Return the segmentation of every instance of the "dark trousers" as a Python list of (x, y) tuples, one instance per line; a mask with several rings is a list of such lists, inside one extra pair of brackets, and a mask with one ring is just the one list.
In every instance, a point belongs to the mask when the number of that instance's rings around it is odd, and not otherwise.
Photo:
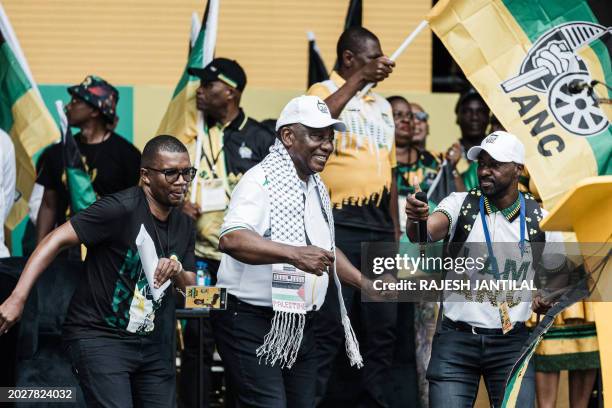
[[(199, 363), (198, 359), (199, 347), (199, 325), (202, 321), (203, 329), (203, 354), (202, 371), (203, 406), (198, 408), (207, 408), (210, 406), (211, 376), (211, 369), (213, 362), (213, 356), (215, 347), (212, 329), (212, 325), (209, 319), (200, 320), (192, 319), (187, 321), (184, 334), (184, 349), (181, 355), (181, 373), (179, 381), (179, 395), (180, 403), (182, 408), (194, 408), (198, 407), (198, 371)], [(197, 258), (197, 260), (202, 260), (208, 263), (208, 270), (211, 275), (213, 285), (216, 284), (216, 278), (220, 262), (215, 260)]]
[(317, 367), (314, 353), (315, 343), (313, 322), (315, 313), (307, 313), (303, 337), (297, 360), (291, 369), (282, 369), (277, 365), (273, 366), (267, 365), (256, 356), (256, 349), (263, 344), (265, 335), (270, 331), (273, 314), (272, 308), (254, 306), (238, 300), (230, 294), (226, 311), (214, 311), (212, 315), (213, 327), (216, 343), (233, 390), (237, 407), (288, 408), (314, 407), (315, 381)]
[[(358, 338), (361, 352), (364, 359), (364, 367), (360, 370), (349, 367), (344, 351), (344, 332), (340, 320), (337, 290), (331, 278), (325, 302), (316, 321), (316, 333), (317, 337), (316, 358), (318, 364), (317, 383), (317, 404), (322, 406), (387, 407), (391, 387), (391, 370), (396, 333), (397, 303), (386, 303), (362, 302), (360, 292), (352, 287), (343, 286), (342, 291), (345, 304)], [(361, 242), (394, 242), (394, 234), (336, 225), (336, 244), (356, 268), (361, 269)]]
[(154, 407), (167, 408), (175, 405), (175, 371), (173, 361), (173, 351), (171, 345), (163, 345), (156, 341), (146, 337), (133, 337), (122, 339), (96, 338), (67, 341), (67, 349), (74, 371), (84, 395), (87, 405), (91, 407), (115, 407), (119, 408), (140, 407)]
[[(501, 406), (505, 382), (529, 334), (527, 329), (522, 323), (505, 335), (501, 334), (475, 334), (457, 329), (457, 324), (444, 317), (439, 332), (434, 335), (431, 358), (427, 373), (429, 384), (430, 408), (472, 407), (477, 395), (480, 378), (482, 374), (488, 393), (491, 406), (496, 408)], [(533, 364), (530, 364), (524, 377), (516, 406), (523, 408), (533, 407), (535, 400), (535, 374)]]

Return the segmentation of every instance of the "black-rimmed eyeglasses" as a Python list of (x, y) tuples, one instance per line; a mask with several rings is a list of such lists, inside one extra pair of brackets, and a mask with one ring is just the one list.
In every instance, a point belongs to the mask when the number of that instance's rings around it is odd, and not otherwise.
[(188, 182), (192, 181), (196, 174), (197, 170), (193, 167), (181, 169), (172, 168), (168, 169), (157, 169), (149, 167), (145, 167), (146, 169), (155, 171), (164, 174), (165, 178), (168, 183), (173, 183), (177, 181), (180, 175), (182, 175), (184, 181)]

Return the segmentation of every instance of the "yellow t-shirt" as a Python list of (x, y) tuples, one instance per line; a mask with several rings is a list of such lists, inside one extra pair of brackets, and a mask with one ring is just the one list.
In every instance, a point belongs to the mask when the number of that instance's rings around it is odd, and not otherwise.
[[(390, 214), (390, 193), (393, 169), (396, 165), (394, 131), (394, 125), (391, 107), (385, 98), (373, 92), (369, 92), (363, 96), (359, 93), (348, 102), (339, 117), (345, 124), (348, 129), (344, 132), (335, 132), (335, 150), (328, 161), (321, 175), (329, 191), (334, 211), (334, 220), (336, 224), (386, 231), (393, 231), (393, 223)], [(307, 91), (308, 95), (315, 95), (324, 100), (344, 84), (345, 80), (333, 71), (329, 80), (315, 84)]]

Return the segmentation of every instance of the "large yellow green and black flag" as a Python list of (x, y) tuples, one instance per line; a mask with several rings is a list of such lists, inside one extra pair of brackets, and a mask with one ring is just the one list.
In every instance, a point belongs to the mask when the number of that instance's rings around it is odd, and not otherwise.
[(610, 65), (610, 49), (604, 42), (611, 23), (606, 7), (598, 7), (595, 1), (573, 0), (440, 0), (427, 17), (432, 29), (442, 41), (474, 87), (479, 91), (506, 129), (519, 137), (526, 146), (526, 164), (546, 207), (550, 208), (575, 184), (586, 177), (612, 174), (612, 129), (609, 114), (595, 98), (609, 95), (602, 86), (593, 93), (580, 85), (596, 80), (610, 84), (612, 72)]
[[(171, 135), (177, 137), (185, 144), (189, 144), (196, 140), (198, 133), (198, 112), (196, 106), (196, 91), (199, 86), (200, 81), (198, 77), (190, 75), (187, 70), (191, 67), (197, 67), (202, 68), (211, 61), (214, 53), (214, 38), (216, 34), (216, 29), (218, 9), (218, 0), (211, 0), (207, 4), (200, 28), (195, 39), (191, 44), (188, 58), (180, 79), (174, 91), (166, 112), (156, 133)], [(207, 32), (213, 36), (206, 36)], [(212, 4), (212, 8), (208, 8)]]
[(16, 200), (5, 224), (8, 230), (12, 231), (28, 216), (28, 201), (30, 197), (36, 176), (33, 157), (46, 146), (59, 139), (59, 131), (40, 95), (36, 84), (33, 80), (23, 53), (1, 4), (0, 5), (0, 128), (10, 135), (15, 148), (16, 160)]

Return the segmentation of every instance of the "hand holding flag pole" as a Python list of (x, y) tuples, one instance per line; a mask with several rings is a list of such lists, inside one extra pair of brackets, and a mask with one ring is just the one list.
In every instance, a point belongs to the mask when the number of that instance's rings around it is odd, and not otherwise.
[[(411, 34), (410, 33), (396, 51), (392, 54), (390, 58), (392, 61), (396, 61), (397, 59), (414, 40), (420, 33), (424, 28), (428, 26), (428, 21), (423, 19)], [(368, 83), (361, 91), (362, 94), (366, 94), (374, 85), (374, 83)]]

